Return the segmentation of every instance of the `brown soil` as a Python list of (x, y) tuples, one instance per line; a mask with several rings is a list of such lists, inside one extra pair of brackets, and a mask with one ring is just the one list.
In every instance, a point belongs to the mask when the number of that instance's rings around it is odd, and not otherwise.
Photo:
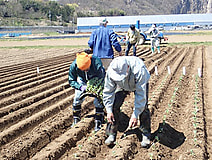
[[(211, 103), (212, 105), (212, 61), (211, 46), (191, 46), (187, 45), (170, 47), (163, 43), (160, 54), (151, 55), (150, 46), (138, 46), (137, 55), (142, 58), (151, 74), (149, 98), (149, 106), (151, 113), (152, 141), (150, 148), (146, 149), (141, 148), (140, 143), (140, 134), (137, 128), (127, 132), (127, 137), (121, 138), (125, 132), (133, 106), (133, 93), (128, 96), (122, 106), (121, 122), (117, 138), (117, 143), (113, 146), (109, 147), (104, 144), (105, 138), (105, 123), (99, 132), (93, 133), (94, 121), (93, 117), (94, 111), (93, 98), (87, 97), (82, 106), (82, 119), (74, 128), (70, 128), (73, 118), (71, 107), (74, 95), (74, 90), (69, 86), (67, 77), (70, 64), (75, 58), (75, 54), (85, 48), (75, 49), (64, 48), (38, 49), (0, 48), (0, 52), (0, 118), (0, 159), (59, 159), (63, 160), (76, 159), (136, 159), (178, 160), (200, 160), (211, 159), (212, 153), (212, 132), (211, 128), (212, 120), (211, 116), (212, 112)], [(81, 41), (64, 40), (22, 41), (1, 41), (0, 46), (18, 46), (27, 45), (31, 46), (35, 44), (44, 45), (65, 45), (78, 43), (82, 45), (87, 45), (87, 39), (81, 39)], [(170, 36), (168, 41), (177, 42), (183, 38), (191, 41), (195, 41), (194, 36), (192, 39), (184, 36), (174, 36)], [(170, 66), (171, 72), (169, 75), (166, 67)], [(183, 76), (183, 67), (186, 67), (186, 74)], [(155, 65), (158, 69), (158, 75), (155, 74)], [(198, 69), (201, 69), (201, 77), (198, 76)], [(37, 67), (39, 67), (39, 73), (37, 73)], [(197, 41), (201, 40), (200, 36)]]

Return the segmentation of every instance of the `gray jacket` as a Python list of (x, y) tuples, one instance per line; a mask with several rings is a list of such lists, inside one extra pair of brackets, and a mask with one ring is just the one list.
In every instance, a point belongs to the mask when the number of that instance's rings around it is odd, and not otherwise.
[(123, 89), (127, 91), (134, 91), (135, 95), (134, 107), (134, 111), (132, 115), (133, 118), (138, 118), (138, 117), (143, 111), (145, 107), (147, 101), (146, 88), (146, 84), (147, 84), (150, 77), (150, 74), (146, 67), (144, 63), (140, 58), (133, 56), (120, 56), (122, 57), (117, 57), (118, 61), (117, 62), (125, 61), (125, 59), (129, 67), (129, 72), (128, 74), (123, 80), (119, 81), (115, 81), (114, 78), (116, 75), (110, 73), (113, 73), (109, 71), (114, 67), (111, 67), (115, 64), (111, 62), (111, 63), (106, 74), (105, 81), (105, 83), (103, 93), (103, 101), (106, 108), (107, 113), (112, 113), (112, 109), (115, 97), (115, 92), (118, 86)]

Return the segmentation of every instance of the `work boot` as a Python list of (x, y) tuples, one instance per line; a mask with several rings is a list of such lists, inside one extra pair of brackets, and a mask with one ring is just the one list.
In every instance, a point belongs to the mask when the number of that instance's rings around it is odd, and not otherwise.
[(95, 116), (95, 127), (94, 128), (95, 132), (99, 131), (101, 129), (102, 125), (102, 124), (104, 121), (104, 112), (100, 112), (102, 113), (96, 113)]
[(73, 120), (73, 122), (71, 126), (71, 128), (75, 126), (80, 120), (80, 118), (78, 116), (76, 119), (76, 116)]
[(105, 144), (108, 145), (114, 144), (114, 143), (116, 140), (116, 136), (115, 135), (111, 135), (105, 140)]
[(95, 132), (99, 131), (100, 130), (102, 126), (102, 122), (99, 120), (95, 120), (95, 129), (94, 127)]
[(142, 133), (142, 136), (141, 147), (146, 148), (148, 148), (150, 144), (150, 133)]
[(145, 148), (148, 148), (150, 143), (151, 131), (150, 122), (151, 124), (150, 116), (150, 112), (148, 108), (146, 107), (144, 111), (143, 110), (142, 114), (139, 115), (140, 122), (140, 126), (139, 128), (142, 133), (142, 137), (141, 146)]
[(160, 53), (160, 47), (157, 47), (158, 53)]
[(95, 127), (94, 128), (95, 132), (99, 131), (101, 128), (104, 121), (104, 113), (103, 108), (96, 108), (95, 121)]
[(154, 47), (151, 48), (152, 54), (154, 54)]
[(73, 122), (71, 126), (72, 127), (76, 125), (80, 120), (81, 114), (81, 105), (73, 105)]

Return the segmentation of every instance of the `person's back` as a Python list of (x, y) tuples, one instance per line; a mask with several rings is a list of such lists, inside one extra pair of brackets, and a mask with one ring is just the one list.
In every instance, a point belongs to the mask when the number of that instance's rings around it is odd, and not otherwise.
[(108, 68), (108, 72), (106, 74), (104, 87), (103, 94), (103, 102), (106, 109), (107, 115), (107, 121), (106, 134), (109, 137), (105, 140), (105, 144), (108, 145), (114, 144), (117, 135), (119, 119), (120, 109), (123, 103), (128, 91), (134, 92), (134, 105), (133, 112), (130, 119), (128, 129), (137, 126), (139, 118), (140, 122), (140, 126), (139, 128), (142, 132), (142, 136), (141, 147), (148, 147), (150, 143), (151, 130), (150, 121), (150, 113), (148, 107), (148, 83), (150, 76), (150, 74), (146, 67), (144, 63), (139, 57), (131, 56), (120, 56), (122, 57), (117, 57), (113, 60)]
[[(93, 49), (93, 55), (99, 58), (114, 58), (114, 53), (110, 39), (113, 35), (112, 35), (113, 33), (114, 32), (103, 26), (101, 26), (92, 33), (93, 37), (91, 38), (90, 39), (88, 43)], [(117, 42), (118, 44), (118, 41)]]
[(106, 18), (100, 20), (100, 27), (93, 31), (88, 42), (89, 47), (93, 50), (93, 55), (94, 55), (102, 60), (103, 66), (104, 66), (106, 70), (107, 68), (114, 57), (114, 53), (113, 48), (113, 46), (118, 53), (119, 51), (119, 55), (121, 55), (121, 47), (117, 39), (117, 37), (114, 31), (106, 27), (108, 22), (106, 19)]

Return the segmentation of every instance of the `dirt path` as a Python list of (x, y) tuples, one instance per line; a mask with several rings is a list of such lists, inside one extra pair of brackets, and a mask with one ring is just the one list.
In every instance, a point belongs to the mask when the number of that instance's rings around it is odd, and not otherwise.
[(212, 36), (210, 35), (180, 35), (182, 36), (178, 35), (171, 35), (167, 37), (169, 38), (168, 42), (170, 43), (185, 42), (212, 42)]
[[(0, 47), (23, 46), (61, 46), (66, 46), (70, 45), (75, 46), (88, 46), (88, 42), (89, 38), (76, 38), (72, 39), (56, 39), (50, 40), (52, 39), (34, 40), (27, 41), (23, 40), (19, 41), (12, 40), (4, 41), (0, 41)], [(168, 36), (167, 36), (169, 40), (168, 39), (168, 43), (187, 42), (212, 42), (212, 36), (210, 35), (170, 35)]]
[[(17, 49), (19, 48), (7, 49), (9, 48), (4, 49), (0, 48), (0, 67), (1, 67), (18, 64), (23, 63), (28, 63), (33, 61), (35, 62), (39, 60), (51, 59), (52, 58), (58, 56), (67, 55), (72, 53), (73, 52), (79, 52), (83, 50), (83, 48), (78, 49), (66, 48), (62, 48), (56, 49), (58, 48), (54, 48), (44, 49), (46, 48), (40, 49)], [(39, 68), (39, 65), (35, 65), (38, 66)], [(48, 43), (50, 43), (49, 41)]]
[(27, 41), (23, 40), (12, 40), (4, 41), (0, 41), (1, 43), (0, 42), (0, 47), (21, 46), (46, 46), (44, 45), (51, 46), (61, 46), (74, 45), (78, 46), (77, 45), (81, 46), (84, 45), (88, 45), (88, 38), (76, 38), (72, 39), (51, 39), (35, 40), (31, 40)]

